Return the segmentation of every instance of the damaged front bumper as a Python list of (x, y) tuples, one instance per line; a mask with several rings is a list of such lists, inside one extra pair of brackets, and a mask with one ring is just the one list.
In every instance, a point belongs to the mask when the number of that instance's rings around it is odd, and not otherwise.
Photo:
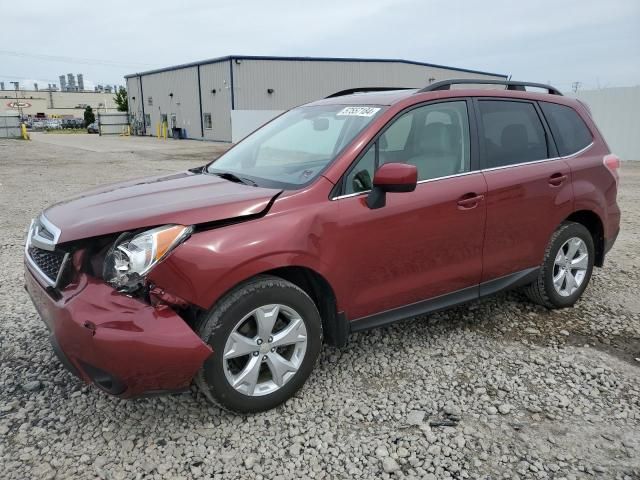
[(62, 291), (50, 292), (51, 287), (41, 285), (25, 264), (25, 286), (37, 310), (51, 332), (51, 342), (56, 353), (67, 369), (88, 383), (92, 383), (109, 393), (123, 397), (184, 390), (188, 388), (194, 375), (212, 351), (174, 310), (165, 305), (155, 307), (117, 292), (112, 288), (95, 278), (82, 274)]

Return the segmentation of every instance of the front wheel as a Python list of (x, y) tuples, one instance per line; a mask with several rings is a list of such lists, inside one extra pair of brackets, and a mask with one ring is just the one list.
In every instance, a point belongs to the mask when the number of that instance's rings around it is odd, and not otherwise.
[(198, 330), (202, 339), (212, 347), (213, 352), (196, 376), (196, 383), (209, 400), (227, 409), (239, 412), (256, 412), (271, 409), (290, 398), (304, 383), (312, 370), (322, 345), (322, 329), (320, 316), (312, 299), (296, 285), (276, 277), (260, 276), (238, 286), (224, 297), (201, 321)]
[(525, 288), (525, 292), (531, 300), (549, 308), (560, 308), (572, 306), (580, 297), (587, 286), (591, 276), (595, 258), (593, 239), (590, 233), (583, 225), (573, 222), (564, 222), (553, 234), (545, 253), (545, 257), (536, 280)]

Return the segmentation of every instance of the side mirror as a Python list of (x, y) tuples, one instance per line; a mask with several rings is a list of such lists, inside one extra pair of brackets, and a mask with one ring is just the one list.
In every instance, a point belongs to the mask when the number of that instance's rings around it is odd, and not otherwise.
[(375, 173), (373, 181), (373, 188), (367, 198), (367, 206), (371, 209), (383, 208), (386, 204), (386, 193), (389, 192), (397, 193), (414, 191), (417, 184), (417, 170), (416, 166), (402, 163), (388, 163), (382, 165)]

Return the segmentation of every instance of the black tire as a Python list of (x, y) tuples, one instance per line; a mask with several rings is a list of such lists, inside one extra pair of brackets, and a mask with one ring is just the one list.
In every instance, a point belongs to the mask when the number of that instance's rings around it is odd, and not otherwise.
[[(207, 360), (195, 377), (196, 384), (209, 400), (225, 409), (242, 413), (252, 413), (271, 409), (286, 401), (300, 389), (312, 371), (322, 346), (322, 322), (318, 311), (312, 299), (301, 289), (295, 285), (278, 277), (261, 275), (239, 285), (227, 294), (200, 320), (197, 331), (201, 338), (212, 347), (213, 353)], [(239, 321), (253, 310), (262, 306), (277, 303), (287, 306), (297, 311), (304, 322), (307, 333), (307, 345), (302, 362), (296, 373), (276, 391), (260, 396), (250, 396), (237, 391), (228, 381), (224, 372), (223, 354), (226, 341)]]
[[(589, 283), (593, 268), (595, 256), (593, 239), (588, 229), (579, 223), (571, 222), (563, 222), (553, 234), (546, 249), (544, 259), (539, 271), (537, 279), (523, 289), (526, 295), (534, 302), (551, 309), (570, 307), (578, 300)], [(586, 244), (588, 255), (588, 264), (583, 281), (579, 288), (569, 296), (562, 296), (556, 290), (553, 283), (554, 263), (559, 250), (567, 240), (574, 237), (581, 239)]]

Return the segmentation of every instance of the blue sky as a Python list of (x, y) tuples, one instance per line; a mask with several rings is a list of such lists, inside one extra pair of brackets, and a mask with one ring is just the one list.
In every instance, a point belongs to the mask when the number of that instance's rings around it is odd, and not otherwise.
[(565, 0), (522, 2), (487, 0), (480, 2), (456, 0), (324, 0), (318, 3), (287, 0), (255, 1), (121, 1), (95, 2), (68, 0), (56, 2), (32, 0), (3, 11), (3, 25), (0, 29), (0, 80), (47, 83), (58, 82), (58, 75), (70, 72), (83, 73), (88, 86), (99, 83), (120, 84), (128, 73), (231, 54), (400, 58), (509, 74), (515, 79), (552, 83), (563, 90), (570, 90), (572, 82), (581, 82), (581, 89), (640, 84), (640, 0), (583, 1)]

